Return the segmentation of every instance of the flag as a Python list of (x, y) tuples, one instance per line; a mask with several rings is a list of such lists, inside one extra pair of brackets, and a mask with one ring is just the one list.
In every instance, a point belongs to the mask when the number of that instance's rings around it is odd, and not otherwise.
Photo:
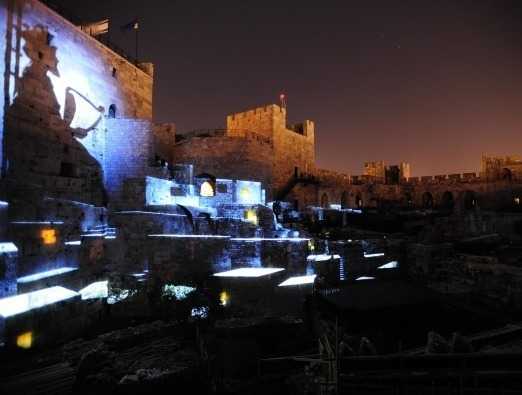
[(121, 29), (122, 31), (137, 30), (139, 29), (139, 22), (137, 18), (122, 26), (121, 25)]

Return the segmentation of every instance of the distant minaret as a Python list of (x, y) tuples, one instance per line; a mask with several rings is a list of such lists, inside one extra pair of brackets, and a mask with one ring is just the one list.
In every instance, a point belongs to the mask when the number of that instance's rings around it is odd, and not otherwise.
[(284, 93), (281, 93), (279, 99), (280, 97), (280, 104), (281, 108), (287, 109), (286, 108), (286, 98)]

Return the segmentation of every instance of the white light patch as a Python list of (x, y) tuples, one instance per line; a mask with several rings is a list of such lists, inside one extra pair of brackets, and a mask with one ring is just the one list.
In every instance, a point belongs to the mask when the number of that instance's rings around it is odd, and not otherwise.
[(147, 236), (150, 236), (148, 237), (163, 238), (199, 238), (208, 239), (212, 238), (217, 239), (226, 239), (230, 238), (230, 236), (218, 235), (202, 235), (182, 234), (152, 234)]
[(306, 260), (318, 262), (323, 261), (328, 261), (334, 259), (339, 259), (341, 258), (340, 255), (335, 254), (335, 255), (320, 254), (318, 255), (309, 255)]
[(316, 276), (317, 275), (308, 275), (304, 276), (301, 276), (291, 277), (286, 280), (278, 285), (278, 286), (282, 287), (287, 286), (293, 286), (300, 285), (313, 284), (315, 280)]
[(17, 281), (19, 283), (27, 283), (37, 281), (46, 278), (52, 277), (70, 272), (77, 270), (77, 268), (67, 267), (62, 267), (64, 268), (60, 268), (42, 272), (18, 278)]
[(94, 299), (103, 298), (108, 298), (108, 281), (108, 280), (95, 282), (85, 287), (79, 291), (81, 295), (82, 300)]
[(0, 201), (0, 207), (4, 207), (9, 205), (9, 203), (4, 201)]
[(12, 224), (19, 225), (61, 225), (65, 223), (62, 221), (14, 221), (10, 223)]
[(72, 298), (80, 294), (78, 293), (60, 286), (56, 286), (28, 293), (0, 299), (0, 315), (7, 318), (13, 316), (62, 301)]
[(135, 294), (137, 291), (133, 290), (123, 289), (123, 290), (108, 297), (107, 302), (109, 304), (115, 304), (121, 301), (126, 299), (131, 296)]
[(63, 243), (68, 246), (79, 246), (81, 245), (81, 241), (70, 241)]
[(253, 242), (267, 241), (286, 242), (307, 242), (311, 239), (303, 238), (263, 238), (256, 237), (252, 238), (232, 238), (231, 241)]
[(364, 253), (364, 258), (370, 258), (381, 257), (385, 255), (385, 253), (369, 253), (371, 254)]
[(356, 281), (360, 281), (373, 280), (376, 278), (374, 277), (366, 276), (363, 276), (356, 278)]
[(14, 243), (10, 242), (4, 242), (0, 243), (0, 253), (7, 253), (18, 252), (18, 249)]
[(388, 263), (378, 267), (378, 269), (393, 269), (398, 267), (398, 261), (392, 261)]
[(279, 272), (285, 270), (284, 268), (239, 268), (225, 272), (215, 273), (214, 276), (219, 277), (244, 277), (255, 278), (270, 275), (274, 273)]

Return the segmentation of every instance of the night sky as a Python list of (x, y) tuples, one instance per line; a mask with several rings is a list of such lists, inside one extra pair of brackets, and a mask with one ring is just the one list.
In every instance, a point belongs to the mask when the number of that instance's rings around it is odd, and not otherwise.
[(355, 174), (362, 173), (363, 161), (384, 159), (389, 165), (409, 160), (414, 175), (479, 171), (481, 153), (501, 155), (522, 153), (522, 1), (415, 0), (411, 1), (245, 1), (100, 0), (96, 1), (62, 0), (67, 9), (87, 21), (110, 16), (112, 26), (111, 39), (132, 53), (134, 48), (133, 33), (123, 34), (118, 27), (138, 16), (140, 20), (140, 58), (155, 63), (155, 121), (175, 121), (178, 131), (225, 126), (225, 115), (278, 101), (281, 91), (287, 94), (289, 123), (309, 119), (316, 121), (316, 150), (318, 166)]

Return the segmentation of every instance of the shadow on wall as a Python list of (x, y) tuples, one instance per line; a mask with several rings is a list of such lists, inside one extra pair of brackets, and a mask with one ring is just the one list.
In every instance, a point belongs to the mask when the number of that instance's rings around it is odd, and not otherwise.
[[(20, 10), (14, 17), (12, 9), (8, 11), (5, 82), (6, 92), (13, 91), (13, 98), (7, 97), (5, 102), (4, 157), (3, 169), (9, 183), (9, 195), (25, 197), (24, 191), (42, 192), (47, 196), (78, 200), (87, 203), (107, 206), (107, 197), (103, 184), (103, 170), (101, 165), (88, 151), (81, 142), (97, 127), (103, 118), (104, 108), (93, 103), (84, 95), (73, 87), (66, 87), (63, 114), (50, 75), (60, 78), (59, 63), (56, 46), (52, 46), (53, 37), (44, 26), (39, 25), (28, 28), (19, 29), (21, 19)], [(19, 77), (21, 59), (28, 60)], [(88, 118), (82, 113), (88, 113)]]

